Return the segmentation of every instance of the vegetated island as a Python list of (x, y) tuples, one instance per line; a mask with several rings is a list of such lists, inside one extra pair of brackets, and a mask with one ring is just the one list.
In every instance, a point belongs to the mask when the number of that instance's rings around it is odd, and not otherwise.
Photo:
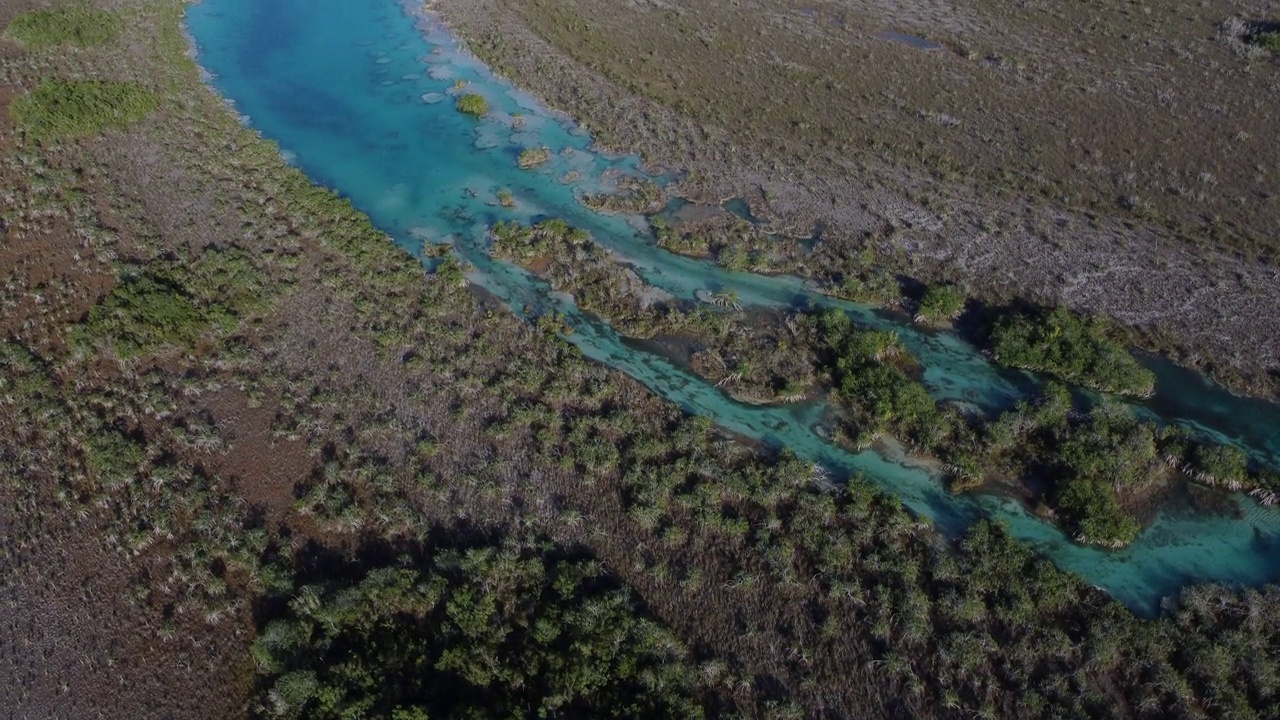
[[(1159, 619), (1146, 620), (1034, 555), (997, 526), (980, 522), (954, 548), (858, 477), (841, 484), (785, 453), (763, 457), (573, 351), (557, 338), (466, 291), (459, 263), (446, 259), (430, 274), (338, 195), (314, 185), (201, 84), (180, 24), (185, 2), (150, 0), (46, 6), (20, 0), (0, 7), (0, 189), (0, 266), (11, 270), (0, 290), (0, 495), (5, 612), (0, 653), (9, 665), (0, 696), (14, 714), (131, 717), (396, 717), (573, 715), (715, 717), (894, 716), (1267, 717), (1276, 706), (1277, 589), (1188, 588)], [(159, 100), (145, 113), (123, 93), (90, 93), (101, 102), (44, 102), (40, 84), (82, 81), (137, 84)]]

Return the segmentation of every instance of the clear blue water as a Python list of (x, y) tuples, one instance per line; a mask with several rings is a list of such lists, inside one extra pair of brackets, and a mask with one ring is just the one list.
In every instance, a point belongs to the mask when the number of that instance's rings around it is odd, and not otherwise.
[[(989, 409), (1004, 408), (1036, 387), (1032, 376), (997, 369), (955, 334), (924, 332), (875, 309), (814, 295), (801, 280), (727, 272), (709, 263), (673, 255), (656, 248), (641, 218), (603, 215), (584, 209), (576, 196), (613, 188), (619, 175), (642, 173), (636, 158), (608, 156), (592, 151), (587, 133), (501, 80), (460, 50), (443, 27), (392, 0), (206, 0), (188, 9), (188, 27), (211, 82), (259, 132), (278, 143), (288, 159), (318, 182), (338, 190), (406, 248), (416, 252), (423, 242), (453, 242), (455, 251), (476, 267), (471, 279), (515, 308), (558, 309), (577, 330), (570, 339), (588, 356), (631, 375), (662, 396), (734, 432), (791, 449), (837, 472), (860, 472), (948, 533), (957, 533), (984, 515), (1007, 523), (1014, 535), (1142, 613), (1153, 612), (1160, 598), (1191, 582), (1213, 580), (1256, 585), (1280, 578), (1280, 512), (1263, 509), (1245, 497), (1234, 497), (1240, 517), (1209, 517), (1174, 508), (1164, 511), (1134, 545), (1117, 553), (1080, 546), (1012, 500), (989, 496), (951, 496), (927, 472), (892, 462), (872, 452), (850, 454), (822, 440), (815, 431), (822, 407), (761, 408), (734, 403), (705, 381), (623, 339), (523, 270), (487, 257), (484, 231), (493, 221), (557, 216), (588, 229), (650, 282), (688, 299), (700, 290), (733, 289), (745, 303), (777, 307), (809, 305), (839, 307), (865, 325), (895, 329), (925, 367), (925, 381), (936, 398), (965, 400)], [(1159, 376), (1158, 396), (1141, 409), (1154, 417), (1190, 426), (1246, 446), (1261, 456), (1280, 457), (1280, 409), (1267, 403), (1234, 397), (1195, 374), (1152, 359)], [(487, 98), (493, 113), (480, 121), (456, 113), (451, 94), (456, 79)], [(523, 148), (545, 146), (553, 150), (553, 160), (534, 171), (518, 170), (515, 159)], [(516, 207), (503, 210), (495, 201), (499, 189), (514, 193)]]

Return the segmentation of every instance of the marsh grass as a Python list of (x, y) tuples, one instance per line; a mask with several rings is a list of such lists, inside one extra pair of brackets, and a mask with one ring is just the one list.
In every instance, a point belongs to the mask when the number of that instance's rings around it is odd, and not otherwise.
[(121, 128), (144, 118), (159, 107), (160, 98), (154, 91), (135, 83), (88, 80), (71, 80), (47, 79), (40, 82), (32, 92), (15, 100), (10, 108), (11, 116), (28, 135), (38, 140), (55, 140), (95, 136), (108, 128)]
[(4, 31), (5, 35), (17, 40), (30, 49), (39, 49), (66, 44), (84, 48), (108, 44), (117, 38), (123, 25), (123, 20), (118, 14), (85, 6), (51, 10), (29, 11), (18, 16)]
[(103, 303), (93, 308), (78, 338), (84, 345), (94, 340), (110, 344), (119, 356), (126, 358), (138, 356), (167, 345), (188, 346), (214, 323), (225, 323), (230, 319), (225, 310), (217, 306), (200, 308), (182, 288), (164, 277), (152, 274), (144, 274), (118, 285)]

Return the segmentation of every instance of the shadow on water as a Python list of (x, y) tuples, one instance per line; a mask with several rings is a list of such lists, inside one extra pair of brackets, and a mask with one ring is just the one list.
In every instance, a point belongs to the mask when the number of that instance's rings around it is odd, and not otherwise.
[(1260, 399), (1236, 395), (1203, 375), (1178, 366), (1167, 359), (1149, 354), (1139, 354), (1140, 362), (1156, 375), (1156, 394), (1140, 404), (1150, 416), (1185, 427), (1216, 442), (1236, 445), (1248, 451), (1255, 460), (1280, 470), (1280, 406)]
[(744, 198), (733, 198), (722, 203), (721, 207), (726, 211), (733, 215), (754, 225), (758, 226), (762, 223), (751, 211), (749, 203)]
[[(453, 242), (453, 251), (472, 265), (471, 280), (514, 311), (560, 311), (575, 331), (568, 339), (587, 357), (621, 370), (691, 413), (706, 416), (728, 433), (788, 449), (838, 475), (859, 473), (953, 536), (981, 517), (998, 518), (1019, 539), (1143, 613), (1153, 612), (1161, 598), (1189, 581), (1210, 580), (1256, 585), (1280, 577), (1280, 515), (1238, 495), (1229, 501), (1244, 518), (1163, 511), (1132, 546), (1116, 553), (1078, 545), (1010, 497), (949, 495), (927, 470), (895, 462), (874, 452), (851, 453), (834, 446), (815, 431), (824, 413), (821, 405), (782, 408), (745, 405), (729, 400), (719, 389), (660, 354), (628, 342), (531, 274), (488, 256), (484, 229), (494, 221), (558, 217), (587, 230), (648, 282), (685, 301), (713, 288), (732, 289), (745, 306), (839, 308), (861, 325), (895, 331), (924, 368), (921, 379), (935, 399), (970, 403), (991, 412), (1026, 396), (1037, 384), (1032, 376), (991, 366), (972, 345), (952, 332), (922, 331), (895, 314), (811, 293), (802, 279), (733, 273), (708, 262), (673, 255), (656, 247), (642, 219), (593, 213), (577, 202), (580, 195), (615, 190), (617, 176), (642, 176), (638, 158), (596, 154), (582, 130), (499, 79), (462, 50), (442, 26), (390, 2), (351, 3), (343, 0), (205, 0), (188, 8), (188, 28), (198, 45), (200, 63), (213, 74), (210, 82), (313, 179), (334, 188), (416, 255), (424, 238)], [(1274, 454), (1280, 426), (1274, 406), (1221, 394), (1196, 375), (1159, 367), (1162, 395), (1143, 406), (1148, 412), (1200, 425), (1225, 437)], [(449, 94), (456, 79), (486, 98), (492, 112), (480, 120), (458, 114), (448, 96), (436, 103), (420, 99)], [(552, 158), (536, 170), (520, 170), (513, 159), (521, 148), (546, 145)], [(508, 188), (515, 198), (513, 208), (496, 207), (494, 192)], [(287, 36), (287, 44), (265, 41)]]

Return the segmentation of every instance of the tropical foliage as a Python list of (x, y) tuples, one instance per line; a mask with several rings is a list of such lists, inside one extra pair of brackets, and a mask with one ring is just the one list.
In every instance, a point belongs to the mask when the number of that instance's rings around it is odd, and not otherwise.
[(684, 646), (668, 631), (640, 614), (628, 593), (605, 579), (598, 563), (556, 556), (535, 545), (508, 542), (504, 545), (436, 549), (428, 561), (403, 556), (393, 565), (376, 568), (355, 581), (319, 583), (295, 588), (284, 612), (264, 628), (251, 649), (264, 679), (260, 702), (262, 714), (279, 718), (397, 718), (666, 717), (697, 718), (703, 716)]
[(917, 315), (917, 320), (925, 323), (934, 324), (946, 323), (956, 318), (964, 308), (965, 300), (964, 296), (955, 286), (943, 284), (929, 286), (921, 300)]
[(1121, 344), (1110, 337), (1110, 331), (1104, 322), (1098, 319), (1085, 319), (1062, 307), (1050, 310), (1014, 311), (995, 321), (991, 335), (993, 358), (1005, 365), (1048, 373), (1065, 380), (1108, 393), (1143, 396), (1151, 394), (1154, 389), (1154, 375), (1142, 366)]
[(930, 449), (942, 443), (952, 429), (952, 421), (942, 413), (923, 385), (910, 376), (917, 366), (894, 332), (856, 328), (845, 312), (829, 310), (815, 317), (813, 326), (825, 351), (829, 370), (833, 376), (835, 397), (845, 411), (850, 439), (861, 446), (885, 433), (889, 433), (922, 449)]
[(91, 311), (82, 336), (86, 339), (100, 339), (109, 343), (120, 357), (131, 357), (167, 345), (188, 345), (209, 326), (217, 311), (207, 312), (197, 307), (183, 290), (163, 278), (152, 275), (140, 275), (117, 286), (102, 304), (95, 306)]

